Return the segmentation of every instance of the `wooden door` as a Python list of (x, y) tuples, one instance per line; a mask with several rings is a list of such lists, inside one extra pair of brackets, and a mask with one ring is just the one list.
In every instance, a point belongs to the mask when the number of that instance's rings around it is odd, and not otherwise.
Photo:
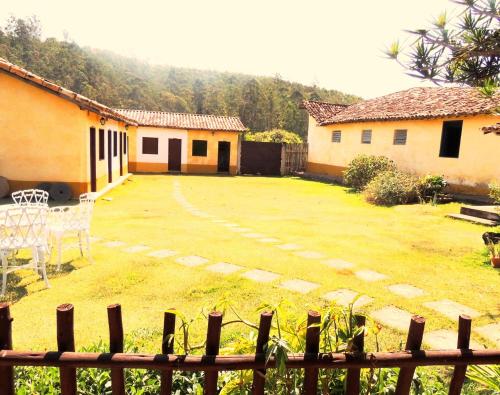
[(96, 164), (96, 129), (92, 127), (90, 130), (90, 176), (91, 192), (96, 192), (97, 190)]
[(181, 171), (181, 158), (182, 140), (173, 138), (174, 139), (169, 139), (168, 144), (168, 171)]
[(108, 183), (110, 183), (113, 181), (112, 170), (112, 158), (113, 160), (112, 151), (112, 131), (108, 129), (107, 138), (107, 142), (108, 150), (107, 148), (108, 161), (107, 159), (108, 167)]
[(219, 141), (218, 146), (218, 160), (217, 171), (220, 172), (229, 172), (230, 164), (230, 142), (223, 141)]
[(123, 176), (123, 132), (120, 132), (119, 135), (119, 160), (120, 172), (120, 176)]

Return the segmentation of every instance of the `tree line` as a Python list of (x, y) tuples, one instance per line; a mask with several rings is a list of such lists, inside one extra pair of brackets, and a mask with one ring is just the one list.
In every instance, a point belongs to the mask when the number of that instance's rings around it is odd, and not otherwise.
[(298, 107), (303, 99), (319, 100), (349, 104), (358, 101), (358, 97), (333, 90), (286, 81), (278, 75), (271, 77), (261, 77), (235, 73), (200, 70), (177, 67), (152, 65), (137, 59), (128, 58), (108, 51), (84, 48), (69, 40), (60, 41), (54, 38), (41, 39), (41, 24), (36, 17), (24, 19), (12, 17), (0, 29), (0, 56), (16, 64), (90, 98), (114, 108), (129, 108), (162, 111), (185, 112), (239, 116), (247, 127), (253, 131), (280, 129), (290, 130), (304, 136), (307, 130), (307, 114)]

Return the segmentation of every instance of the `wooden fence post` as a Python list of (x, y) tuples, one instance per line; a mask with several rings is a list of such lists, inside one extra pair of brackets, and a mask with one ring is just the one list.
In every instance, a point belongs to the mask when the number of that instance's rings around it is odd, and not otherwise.
[[(425, 324), (425, 318), (414, 314), (411, 319), (405, 349), (409, 351), (416, 351), (420, 350), (422, 342)], [(415, 370), (415, 368), (401, 368), (399, 374), (395, 394), (398, 395), (409, 394), (410, 392), (411, 384)]]
[[(460, 315), (459, 318), (458, 333), (457, 348), (463, 350), (469, 349), (470, 344), (471, 326), (471, 318), (466, 315)], [(461, 391), (466, 375), (467, 365), (462, 366), (455, 366), (453, 374), (450, 385), (449, 392), (450, 395), (460, 395)]]
[[(207, 360), (212, 360), (219, 353), (222, 318), (222, 313), (218, 312), (211, 312), (208, 317), (208, 325), (206, 343), (206, 350), (204, 358)], [(217, 391), (217, 385), (218, 371), (205, 371), (204, 392), (205, 395), (216, 395)]]
[[(346, 395), (355, 395), (359, 394), (360, 390), (360, 375), (361, 369), (357, 368), (352, 368), (347, 370), (346, 385)], [(353, 344), (355, 353), (363, 353), (364, 349), (364, 339), (365, 331), (362, 332), (353, 339)], [(362, 315), (355, 315), (356, 327), (364, 327), (366, 321), (366, 317)]]
[[(110, 353), (124, 353), (124, 336), (122, 320), (121, 307), (120, 303), (107, 306), (110, 346)], [(112, 394), (115, 395), (125, 395), (124, 370), (119, 368), (111, 368)]]
[[(306, 336), (305, 359), (316, 359), (319, 352), (320, 334), (320, 329), (321, 315), (315, 311), (309, 311), (308, 315)], [(307, 395), (316, 395), (318, 386), (318, 378), (319, 368), (309, 368), (305, 369), (304, 382), (304, 393)]]
[[(74, 331), (74, 307), (70, 304), (63, 304), (57, 307), (57, 336), (58, 352), (75, 352)], [(76, 369), (64, 367), (60, 369), (61, 395), (77, 395), (76, 380)]]
[[(0, 303), (0, 350), (12, 350), (12, 322), (13, 320), (10, 314), (10, 308), (8, 303)], [(14, 395), (13, 366), (7, 366), (5, 367), (0, 367), (0, 394), (5, 395)]]
[[(175, 324), (176, 318), (175, 314), (170, 312), (165, 312), (164, 315), (163, 336), (162, 341), (162, 354), (174, 354), (174, 342), (173, 337), (175, 333)], [(172, 391), (172, 382), (173, 370), (163, 370), (160, 372), (161, 376), (161, 386), (160, 395), (170, 395)]]
[[(256, 347), (256, 361), (260, 361), (265, 360), (265, 348), (268, 344), (273, 314), (272, 312), (265, 312), (261, 314), (260, 319), (258, 335)], [(254, 395), (264, 395), (265, 383), (265, 376), (266, 372), (265, 368), (260, 370), (254, 370), (253, 374), (252, 393)]]

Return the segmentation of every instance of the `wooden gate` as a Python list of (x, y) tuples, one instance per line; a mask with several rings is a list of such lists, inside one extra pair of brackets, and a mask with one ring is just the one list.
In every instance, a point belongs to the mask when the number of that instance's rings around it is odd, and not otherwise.
[(281, 166), (282, 144), (280, 143), (257, 142), (251, 141), (241, 141), (241, 149), (240, 172), (242, 174), (248, 174), (272, 176), (277, 176), (281, 175)]
[(282, 165), (281, 175), (289, 175), (294, 174), (298, 172), (304, 172), (306, 168), (308, 152), (308, 147), (307, 143), (302, 144), (283, 144)]

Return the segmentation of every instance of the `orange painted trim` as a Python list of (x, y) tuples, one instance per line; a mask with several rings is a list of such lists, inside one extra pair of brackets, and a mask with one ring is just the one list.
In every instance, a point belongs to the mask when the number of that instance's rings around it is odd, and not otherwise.
[(134, 172), (144, 172), (151, 173), (149, 172), (158, 173), (166, 173), (168, 170), (168, 164), (166, 163), (160, 163), (140, 162), (129, 162), (129, 171)]
[(346, 167), (331, 165), (323, 164), (321, 163), (307, 162), (307, 172), (338, 177), (343, 178), (343, 172), (346, 168)]
[(489, 196), (489, 188), (487, 184), (480, 183), (473, 185), (456, 184), (450, 183), (446, 187), (447, 192), (452, 193), (470, 195)]
[[(9, 186), (9, 193), (11, 193), (20, 190), (26, 189), (30, 189), (34, 188), (42, 182), (49, 182), (47, 181), (28, 181), (12, 180), (8, 180)], [(84, 193), (90, 192), (91, 187), (90, 186), (90, 182), (63, 182), (70, 186), (72, 193), (72, 197), (74, 198)]]

